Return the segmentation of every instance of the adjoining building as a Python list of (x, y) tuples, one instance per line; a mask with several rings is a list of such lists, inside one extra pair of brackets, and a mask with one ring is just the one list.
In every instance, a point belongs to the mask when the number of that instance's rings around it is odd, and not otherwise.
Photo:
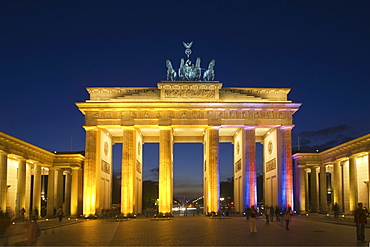
[(83, 172), (83, 166), (85, 157), (83, 153), (53, 153), (9, 135), (0, 131), (0, 206), (3, 213), (8, 213), (11, 217), (20, 218), (22, 207), (26, 210), (25, 217), (34, 214), (38, 214), (39, 216), (54, 217), (56, 208), (62, 207), (66, 216), (78, 216), (82, 214), (82, 194), (83, 182), (82, 178)]
[(368, 134), (319, 153), (297, 153), (293, 155), (295, 167), (294, 175), (295, 179), (295, 192), (296, 210), (301, 213), (314, 212), (326, 213), (332, 210), (332, 206), (336, 203), (338, 204), (341, 212), (347, 213), (351, 213), (356, 209), (359, 202), (363, 203), (364, 207), (369, 208), (370, 204), (369, 188), (370, 170), (369, 156), (370, 154), (370, 134)]

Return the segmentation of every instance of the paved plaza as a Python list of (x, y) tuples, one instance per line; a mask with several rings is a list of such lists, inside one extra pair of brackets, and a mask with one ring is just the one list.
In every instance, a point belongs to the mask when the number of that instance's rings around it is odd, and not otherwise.
[[(266, 224), (264, 218), (258, 218), (257, 223), (257, 233), (249, 233), (249, 223), (244, 217), (216, 218), (208, 218), (199, 216), (191, 217), (176, 217), (172, 219), (156, 220), (149, 218), (141, 218), (119, 221), (103, 219), (91, 220), (68, 220), (64, 219), (61, 223), (54, 219), (47, 221), (39, 219), (39, 224), (42, 230), (38, 243), (39, 246), (368, 246), (368, 243), (356, 243), (355, 229), (351, 218), (335, 220), (321, 216), (292, 216), (291, 231), (286, 231), (282, 221)], [(24, 223), (17, 223), (10, 227), (8, 245), (18, 246), (27, 244)], [(366, 228), (366, 236), (370, 239), (370, 228)], [(3, 236), (0, 240), (1, 245), (5, 245)]]

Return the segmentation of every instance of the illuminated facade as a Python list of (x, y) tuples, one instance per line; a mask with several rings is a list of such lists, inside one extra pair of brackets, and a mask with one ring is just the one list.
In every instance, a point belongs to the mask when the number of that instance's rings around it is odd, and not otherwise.
[(79, 110), (85, 115), (86, 145), (86, 156), (84, 170), (84, 203), (83, 211), (85, 215), (96, 214), (102, 209), (110, 208), (112, 167), (112, 145), (122, 142), (122, 168), (121, 213), (125, 215), (141, 213), (142, 177), (142, 145), (146, 143), (159, 143), (160, 148), (159, 175), (159, 213), (172, 214), (173, 186), (173, 143), (203, 143), (204, 149), (203, 169), (204, 173), (204, 213), (218, 213), (220, 204), (219, 199), (220, 188), (219, 173), (219, 142), (234, 143), (234, 199), (235, 211), (242, 212), (246, 206), (257, 205), (256, 178), (256, 141), (264, 144), (264, 165), (265, 203), (269, 205), (293, 206), (293, 169), (291, 157), (291, 142), (292, 116), (299, 108), (301, 104), (291, 102), (287, 97), (290, 89), (278, 88), (223, 88), (221, 83), (214, 81), (161, 81), (154, 87), (112, 87), (86, 88), (91, 97), (84, 102), (77, 103)]
[(369, 158), (370, 150), (370, 134), (369, 134), (318, 153), (297, 153), (293, 155), (295, 166), (294, 176), (295, 180), (295, 189), (296, 209), (302, 213), (311, 212), (315, 212), (326, 213), (332, 210), (332, 205), (337, 202), (341, 212), (348, 213), (352, 213), (357, 207), (357, 202), (362, 202), (365, 207), (369, 208), (370, 204), (369, 190), (370, 168)]
[(0, 133), (0, 206), (3, 212), (7, 212), (11, 217), (20, 218), (20, 209), (25, 208), (26, 212), (24, 217), (27, 217), (37, 209), (39, 216), (54, 217), (56, 208), (62, 207), (66, 216), (78, 216), (82, 214), (82, 169), (84, 158), (83, 154), (61, 153), (52, 153), (48, 151), (1, 132)]

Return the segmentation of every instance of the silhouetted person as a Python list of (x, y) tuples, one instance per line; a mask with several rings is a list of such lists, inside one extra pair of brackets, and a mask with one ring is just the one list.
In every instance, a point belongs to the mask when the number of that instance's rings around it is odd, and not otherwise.
[(59, 219), (59, 222), (61, 222), (64, 215), (64, 213), (61, 207), (57, 210), (56, 215)]
[(34, 214), (33, 216), (32, 214), (30, 222), (28, 223), (27, 230), (27, 239), (28, 245), (36, 245), (37, 243), (37, 238), (41, 235), (41, 231), (39, 226), (37, 222), (37, 218)]
[(291, 218), (291, 209), (289, 206), (288, 208), (285, 212), (284, 217), (286, 225), (286, 230), (290, 230), (289, 225)]
[(271, 205), (270, 210), (270, 221), (273, 221), (274, 217), (274, 209), (273, 205)]
[(22, 209), (20, 211), (21, 220), (24, 220), (25, 219), (25, 215), (26, 211), (23, 206)]
[(250, 232), (255, 233), (257, 232), (256, 224), (257, 212), (254, 207), (253, 205), (250, 210), (250, 218), (251, 218), (249, 223), (250, 227)]
[(366, 242), (365, 239), (365, 225), (367, 222), (367, 218), (366, 213), (363, 207), (363, 205), (362, 203), (358, 203), (358, 207), (355, 211), (354, 216), (354, 222), (356, 223), (356, 227), (357, 241), (360, 242)]
[(280, 221), (280, 209), (278, 205), (276, 205), (275, 210), (276, 221)]
[(251, 210), (249, 206), (248, 205), (245, 211), (246, 215), (246, 219), (249, 220), (250, 216)]
[(334, 214), (334, 218), (337, 219), (339, 216), (339, 206), (337, 202), (336, 201), (333, 207)]
[(264, 210), (265, 215), (266, 219), (266, 224), (269, 224), (270, 220), (270, 214), (269, 216), (270, 212), (270, 207), (268, 207), (267, 204)]

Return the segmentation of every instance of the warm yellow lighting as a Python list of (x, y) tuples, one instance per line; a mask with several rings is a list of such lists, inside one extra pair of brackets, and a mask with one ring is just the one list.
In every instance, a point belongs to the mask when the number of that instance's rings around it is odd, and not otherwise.
[(46, 218), (46, 222), (47, 221), (50, 219)]

